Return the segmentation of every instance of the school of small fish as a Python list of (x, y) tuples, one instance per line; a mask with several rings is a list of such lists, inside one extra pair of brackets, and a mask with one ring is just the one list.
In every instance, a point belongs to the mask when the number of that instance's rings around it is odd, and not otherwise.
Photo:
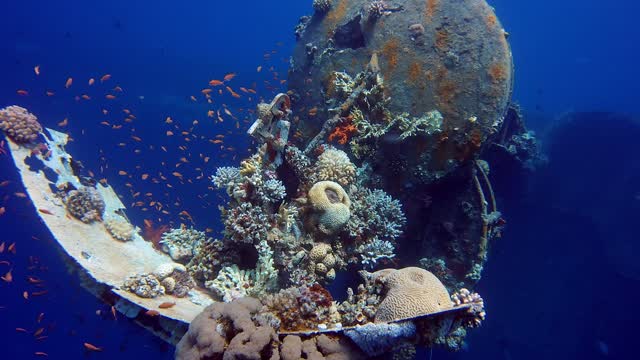
[[(16, 93), (19, 97), (32, 99), (42, 96), (43, 106), (49, 101), (68, 101), (83, 104), (94, 104), (97, 114), (91, 119), (76, 118), (72, 109), (54, 121), (40, 115), (45, 126), (64, 130), (73, 142), (83, 136), (108, 137), (110, 142), (98, 152), (98, 165), (93, 169), (86, 169), (86, 174), (102, 184), (107, 184), (111, 181), (128, 189), (121, 197), (130, 205), (129, 210), (143, 216), (145, 228), (158, 229), (183, 223), (195, 224), (197, 220), (185, 207), (197, 200), (205, 211), (216, 205), (209, 176), (221, 161), (233, 161), (244, 155), (225, 140), (244, 133), (255, 118), (254, 109), (256, 104), (280, 92), (285, 81), (281, 79), (275, 65), (268, 64), (278, 51), (272, 50), (263, 54), (265, 63), (257, 66), (253, 75), (239, 71), (223, 73), (207, 80), (191, 94), (185, 94), (184, 100), (203, 112), (200, 117), (188, 118), (179, 114), (166, 114), (159, 118), (137, 118), (136, 106), (144, 96), (130, 96), (117, 82), (117, 76), (107, 73), (86, 76), (70, 74), (60, 79), (49, 79), (45, 62), (32, 66), (33, 74), (47, 89), (42, 93), (26, 87), (17, 89)], [(19, 266), (16, 258), (21, 242), (6, 240), (0, 233), (0, 287), (19, 287), (15, 293), (27, 304), (35, 304), (34, 299), (48, 296), (47, 268), (38, 256), (28, 256), (28, 266)], [(17, 201), (30, 202), (28, 194), (17, 181), (0, 178), (0, 221), (19, 207), (12, 204)], [(37, 311), (37, 315), (31, 323), (20, 324), (14, 331), (33, 337), (37, 344), (44, 343), (54, 329), (44, 311)], [(175, 306), (175, 302), (162, 302), (154, 309), (147, 310), (144, 315), (154, 317)], [(109, 351), (98, 344), (81, 339), (78, 346), (89, 352)], [(47, 158), (51, 156), (51, 151), (45, 144), (37, 144), (31, 154)], [(8, 161), (6, 141), (0, 139), (0, 161)], [(124, 167), (115, 165), (122, 158), (139, 160), (136, 165)], [(41, 216), (55, 216), (56, 208), (36, 208)], [(86, 127), (93, 121), (105, 131), (98, 134)], [(262, 83), (254, 81), (242, 84), (242, 78), (263, 78)], [(116, 307), (110, 306), (110, 317), (117, 322)], [(49, 357), (48, 352), (34, 351), (34, 357)], [(0, 302), (0, 312), (12, 310)], [(109, 314), (104, 310), (96, 310), (96, 315)], [(213, 232), (213, 228), (207, 227), (206, 232)], [(199, 189), (199, 193), (193, 193), (192, 189)], [(185, 192), (175, 191), (181, 187)], [(32, 236), (33, 241), (41, 240)], [(209, 217), (201, 221), (211, 221)]]

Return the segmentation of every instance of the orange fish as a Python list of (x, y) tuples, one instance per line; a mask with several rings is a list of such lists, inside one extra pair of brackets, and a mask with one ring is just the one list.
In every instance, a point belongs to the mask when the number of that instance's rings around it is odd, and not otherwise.
[(107, 99), (112, 100), (116, 98), (116, 96), (109, 94), (108, 94), (104, 97)]
[(142, 140), (140, 137), (136, 136), (133, 136), (132, 134), (131, 138), (136, 141), (139, 142), (143, 141)]
[(226, 108), (225, 107), (224, 111), (227, 115), (232, 116), (233, 116), (231, 112)]
[(6, 213), (6, 208), (4, 207), (0, 207), (0, 215), (2, 215)]
[(122, 176), (128, 175), (127, 174), (127, 172), (125, 171), (121, 170), (117, 173)]
[(111, 306), (111, 312), (114, 318), (114, 320), (117, 320), (116, 313), (116, 308), (113, 306)]
[(50, 97), (56, 94), (52, 91), (46, 91), (46, 95)]
[(66, 82), (65, 84), (65, 88), (69, 88), (72, 84), (73, 83), (73, 79), (70, 77), (69, 77)]
[(90, 100), (90, 96), (89, 96), (85, 94), (84, 93), (81, 97), (85, 100)]
[(218, 80), (213, 79), (215, 80), (210, 80), (209, 83), (210, 86), (218, 86), (223, 84), (225, 82)]
[(13, 278), (12, 272), (10, 269), (4, 276), (0, 277), (2, 280), (8, 283), (12, 282)]
[(25, 96), (27, 96), (29, 94), (28, 91), (20, 89), (16, 91), (18, 95)]
[(224, 76), (224, 81), (229, 81), (233, 79), (236, 75), (236, 73), (229, 73)]
[(214, 116), (214, 111), (212, 110), (210, 110), (207, 112), (207, 116), (213, 118)]
[(38, 208), (39, 212), (50, 215), (54, 215), (53, 214), (50, 210), (39, 208), (39, 210)]
[(59, 121), (58, 126), (63, 127), (67, 125), (68, 123), (68, 119), (66, 118), (64, 119), (62, 119), (64, 120), (60, 122)]
[(16, 192), (13, 194), (17, 197), (21, 198), (25, 198), (28, 196), (25, 193), (21, 192)]
[(144, 313), (148, 316), (158, 316), (160, 313), (156, 310), (149, 310)]
[(142, 174), (141, 178), (142, 180), (146, 180), (149, 176), (149, 174)]
[(113, 89), (113, 91), (120, 92), (124, 91), (123, 90), (120, 86), (115, 86)]
[(33, 335), (35, 336), (33, 337), (37, 337), (39, 336), (43, 333), (45, 329), (44, 328), (40, 328), (36, 330)]
[(5, 242), (4, 242), (0, 244), (0, 253), (3, 253), (5, 248)]
[(12, 253), (15, 254), (16, 254), (16, 246), (15, 242), (11, 244), (10, 244), (7, 249), (7, 251)]
[(203, 89), (200, 91), (204, 94), (208, 94), (212, 92), (212, 89), (206, 88), (204, 89)]
[(34, 355), (39, 356), (48, 357), (48, 354), (44, 352), (34, 352)]
[(173, 172), (172, 175), (179, 178), (182, 178), (183, 176), (181, 173), (177, 172)]
[(174, 302), (164, 302), (158, 305), (158, 307), (162, 309), (167, 309), (172, 307), (177, 304)]
[(219, 140), (217, 139), (215, 140), (209, 140), (214, 144), (219, 144), (223, 143), (223, 140)]
[(43, 319), (45, 314), (44, 313), (40, 313), (37, 318), (37, 322), (40, 323)]
[(108, 114), (108, 110), (104, 109), (102, 109), (102, 113), (105, 115)]
[(104, 75), (100, 78), (101, 83), (102, 82), (104, 82), (110, 79), (111, 77), (111, 75), (110, 74), (106, 74)]
[(175, 134), (173, 132), (168, 130), (166, 133), (167, 136), (172, 136)]
[(100, 124), (108, 126), (112, 126), (111, 125), (110, 123), (106, 121), (102, 121), (101, 123), (100, 121)]
[(195, 102), (196, 101), (198, 100), (192, 95), (191, 97), (190, 95), (190, 99)]
[(94, 78), (90, 78), (88, 81), (88, 85), (91, 86), (95, 83), (95, 79)]
[(260, 72), (262, 70), (262, 66), (258, 66), (256, 70), (258, 71), (256, 72)]
[[(26, 300), (28, 300), (29, 296), (29, 293), (26, 291), (24, 291), (23, 294), (23, 298)], [(40, 334), (36, 335), (34, 333), (34, 336), (38, 336)]]
[(174, 121), (170, 118), (172, 117), (167, 117), (165, 121), (165, 123), (170, 124)]
[(37, 65), (34, 67), (34, 71), (36, 75), (40, 75), (40, 67), (41, 66)]
[(84, 344), (83, 344), (86, 349), (92, 351), (102, 351), (102, 349), (90, 343), (85, 342)]

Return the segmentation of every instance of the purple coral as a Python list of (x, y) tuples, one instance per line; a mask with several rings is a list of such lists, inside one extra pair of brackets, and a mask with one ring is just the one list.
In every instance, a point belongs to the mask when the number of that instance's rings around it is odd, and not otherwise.
[(17, 143), (31, 143), (37, 140), (38, 134), (42, 131), (42, 127), (39, 123), (36, 116), (28, 112), (28, 110), (19, 106), (13, 105), (0, 110), (0, 130), (3, 130), (11, 139)]

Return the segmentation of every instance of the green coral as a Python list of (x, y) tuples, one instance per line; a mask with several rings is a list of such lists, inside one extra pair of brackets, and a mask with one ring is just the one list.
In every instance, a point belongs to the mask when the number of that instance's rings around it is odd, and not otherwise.
[(405, 139), (412, 136), (423, 135), (430, 136), (442, 130), (443, 118), (440, 112), (436, 110), (434, 110), (416, 118), (409, 118), (409, 113), (403, 113), (396, 117), (394, 123), (397, 124), (398, 129), (401, 131), (400, 138)]

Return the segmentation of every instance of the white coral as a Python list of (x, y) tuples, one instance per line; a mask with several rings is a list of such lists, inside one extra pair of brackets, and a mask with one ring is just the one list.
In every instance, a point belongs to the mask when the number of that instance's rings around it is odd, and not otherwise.
[(322, 181), (333, 181), (338, 183), (343, 186), (353, 183), (355, 179), (356, 169), (354, 165), (350, 160), (348, 156), (344, 151), (329, 147), (318, 157), (316, 165), (315, 176), (315, 182)]

